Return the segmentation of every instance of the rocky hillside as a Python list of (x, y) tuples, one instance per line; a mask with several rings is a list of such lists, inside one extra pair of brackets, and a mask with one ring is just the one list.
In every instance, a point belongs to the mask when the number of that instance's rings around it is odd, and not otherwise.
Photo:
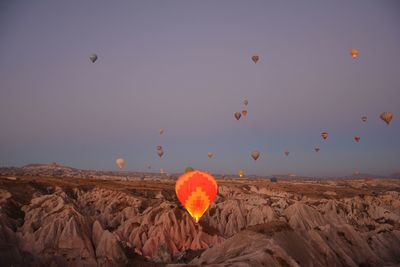
[(301, 181), (271, 183), (266, 181), (220, 181), (217, 198), (197, 226), (175, 198), (173, 181), (133, 181), (129, 182), (100, 180), (18, 177), (11, 179), (2, 177), (0, 181), (0, 266), (201, 266), (395, 266), (400, 264), (400, 182), (395, 180), (383, 180), (371, 185), (360, 181), (320, 183)]

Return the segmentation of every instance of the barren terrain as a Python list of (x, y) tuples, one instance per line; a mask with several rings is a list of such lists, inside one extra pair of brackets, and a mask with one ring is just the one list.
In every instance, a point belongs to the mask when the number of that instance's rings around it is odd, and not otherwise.
[(0, 176), (0, 266), (315, 266), (400, 266), (400, 179), (352, 180), (328, 180), (310, 181), (288, 180), (272, 183), (268, 180), (225, 179), (217, 180), (219, 187), (216, 199), (197, 226), (180, 204), (174, 193), (174, 180), (156, 176), (148, 178), (142, 176), (134, 177), (128, 181), (66, 177), (4, 176)]

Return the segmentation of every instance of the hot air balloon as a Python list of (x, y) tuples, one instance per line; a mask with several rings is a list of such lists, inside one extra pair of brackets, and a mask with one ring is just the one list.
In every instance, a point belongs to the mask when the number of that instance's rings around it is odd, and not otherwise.
[(328, 138), (328, 133), (326, 132), (322, 132), (324, 133), (321, 133), (322, 138), (325, 140)]
[(156, 149), (157, 147), (157, 150), (162, 150), (162, 146), (161, 145), (157, 145)]
[(212, 153), (214, 152), (208, 152), (207, 154), (209, 158), (212, 158), (214, 154)]
[(243, 102), (246, 107), (248, 104), (248, 100), (246, 98)]
[(162, 127), (159, 131), (159, 132), (161, 136), (164, 132), (164, 129)]
[(357, 56), (358, 58), (359, 51), (357, 49), (353, 48), (350, 50), (350, 53), (353, 59), (354, 57), (354, 60)]
[(393, 118), (393, 114), (390, 112), (383, 112), (380, 114), (380, 118), (385, 122), (386, 122), (386, 123), (388, 126)]
[(163, 168), (160, 168), (160, 173), (162, 174), (166, 173), (165, 172)]
[(320, 149), (319, 147), (315, 147), (314, 149), (317, 153), (318, 151), (319, 153)]
[(285, 150), (284, 153), (287, 157), (289, 155), (289, 151), (287, 150)]
[(252, 60), (254, 63), (255, 64), (258, 62), (259, 58), (260, 57), (256, 54), (254, 54), (251, 59), (252, 59)]
[(189, 166), (185, 168), (184, 173), (186, 173), (194, 171), (195, 170), (191, 167)]
[(258, 150), (254, 150), (253, 152), (252, 150), (251, 156), (255, 161), (259, 158), (260, 154)]
[(238, 121), (241, 117), (241, 113), (239, 112), (235, 112), (234, 115), (234, 116)]
[(367, 120), (367, 116), (364, 116), (361, 118), (363, 122), (366, 122)]
[(92, 63), (96, 63), (95, 62), (98, 58), (97, 54), (93, 54), (89, 57)]
[(118, 158), (115, 162), (118, 168), (122, 169), (123, 168), (125, 163), (124, 159), (120, 158)]
[(242, 113), (243, 116), (247, 116), (247, 110), (243, 110)]
[(243, 177), (244, 175), (244, 170), (243, 169), (239, 169), (238, 171), (238, 175), (239, 177)]
[(164, 153), (163, 150), (158, 150), (157, 153), (160, 158), (162, 157)]
[(357, 143), (358, 142), (360, 141), (360, 136), (355, 136), (354, 139)]
[(183, 174), (177, 179), (175, 187), (176, 194), (179, 200), (189, 213), (195, 221), (197, 223), (209, 206), (213, 201), (216, 195), (218, 188), (217, 184), (213, 176), (205, 172), (200, 171), (196, 170)]

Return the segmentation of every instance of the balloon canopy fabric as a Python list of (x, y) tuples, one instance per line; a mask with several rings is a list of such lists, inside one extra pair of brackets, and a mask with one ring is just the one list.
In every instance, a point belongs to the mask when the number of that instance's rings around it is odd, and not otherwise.
[(244, 175), (244, 170), (243, 169), (239, 169), (238, 171), (238, 175), (239, 177), (243, 177)]
[(93, 54), (89, 57), (92, 63), (95, 63), (98, 58), (97, 54)]
[(259, 56), (256, 54), (255, 54), (251, 57), (253, 58), (251, 58), (255, 65), (259, 60)]
[(125, 163), (124, 159), (120, 158), (119, 158), (115, 161), (115, 165), (116, 164), (118, 168), (122, 169), (123, 168)]
[(241, 117), (241, 113), (239, 112), (235, 112), (234, 115), (234, 116), (238, 121)]
[(195, 170), (181, 175), (176, 181), (175, 190), (177, 196), (179, 200), (189, 213), (194, 219), (197, 224), (200, 219), (209, 206), (213, 201), (217, 193), (218, 187), (214, 177), (207, 173), (202, 171)]
[(358, 57), (359, 51), (357, 49), (353, 48), (350, 50), (350, 53), (352, 57), (353, 59), (354, 57), (354, 59)]
[(393, 118), (393, 114), (390, 112), (382, 112), (380, 115), (380, 117), (388, 126), (390, 123)]
[(322, 138), (325, 140), (328, 138), (328, 133), (326, 132), (322, 132), (324, 133), (321, 133)]
[(243, 110), (242, 113), (243, 116), (247, 116), (247, 112), (248, 114), (247, 110)]
[(359, 142), (361, 138), (359, 137), (361, 136), (355, 136), (354, 139), (356, 142)]
[(252, 151), (251, 156), (255, 161), (259, 158), (260, 154), (261, 153), (257, 150), (253, 150), (255, 151)]
[(214, 152), (208, 152), (207, 154), (209, 158), (212, 158), (214, 154), (212, 153)]

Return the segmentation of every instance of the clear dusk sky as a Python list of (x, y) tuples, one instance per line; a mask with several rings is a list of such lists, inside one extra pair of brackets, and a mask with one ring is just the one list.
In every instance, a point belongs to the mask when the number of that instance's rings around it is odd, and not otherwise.
[[(135, 1), (35, 1), (3, 0), (0, 4), (0, 166), (19, 166), (30, 163), (58, 163), (84, 169), (115, 170), (115, 158), (122, 157), (126, 162), (126, 170), (147, 170), (146, 164), (150, 164), (154, 172), (162, 168), (170, 172), (181, 172), (187, 166), (219, 173), (236, 173), (240, 167), (248, 174), (268, 175), (293, 173), (305, 175), (346, 175), (356, 171), (385, 175), (400, 171), (400, 0), (321, 1)], [(249, 101), (248, 116), (237, 121), (232, 114), (242, 110), (245, 97)], [(379, 119), (379, 113), (389, 111), (395, 115), (389, 127)], [(249, 155), (255, 148), (262, 154), (256, 163)], [(156, 145), (163, 145), (165, 155), (161, 160), (156, 153)], [(349, 52), (352, 47), (359, 49), (359, 58), (352, 59)], [(93, 53), (99, 54), (98, 60), (93, 65), (88, 57)], [(256, 65), (251, 60), (252, 53), (259, 53), (260, 59)], [(323, 130), (329, 133), (328, 141), (320, 140)], [(212, 160), (207, 157), (207, 151), (215, 152)], [(362, 137), (358, 144), (353, 138), (356, 134)], [(160, 137), (159, 128), (165, 128), (165, 134)], [(322, 149), (319, 153), (314, 152), (315, 145)], [(361, 121), (363, 115), (368, 117), (366, 124)], [(283, 154), (286, 149), (290, 151), (288, 158)]]

